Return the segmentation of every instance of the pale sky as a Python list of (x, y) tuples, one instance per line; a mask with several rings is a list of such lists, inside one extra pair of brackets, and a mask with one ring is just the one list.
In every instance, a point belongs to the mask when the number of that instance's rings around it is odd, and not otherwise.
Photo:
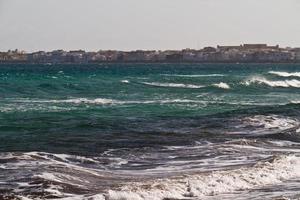
[(242, 43), (267, 43), (271, 45), (279, 44), (284, 47), (289, 46), (296, 47), (300, 46), (300, 0), (0, 0), (0, 51), (5, 51), (9, 49), (17, 49), (29, 51), (63, 49), (67, 50), (76, 49), (92, 50), (107, 49), (132, 50), (141, 49), (163, 49), (201, 48), (205, 46), (228, 45), (238, 45)]

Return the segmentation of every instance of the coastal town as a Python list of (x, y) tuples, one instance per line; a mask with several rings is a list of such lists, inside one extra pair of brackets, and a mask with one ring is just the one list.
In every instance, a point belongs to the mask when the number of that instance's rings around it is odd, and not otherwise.
[(300, 63), (300, 48), (293, 48), (289, 47), (283, 48), (278, 45), (274, 46), (269, 46), (266, 44), (244, 44), (237, 46), (227, 46), (207, 47), (197, 50), (193, 49), (173, 50), (167, 50), (163, 51), (157, 50), (144, 50), (128, 51), (106, 50), (101, 50), (97, 52), (87, 52), (83, 50), (66, 51), (62, 50), (56, 50), (49, 52), (42, 51), (27, 53), (24, 51), (14, 50), (10, 50), (6, 52), (0, 52), (0, 63), (16, 63), (49, 64), (73, 64), (98, 63), (121, 62), (150, 62), (148, 63), (181, 62), (216, 63), (224, 63), (228, 62), (233, 63)]

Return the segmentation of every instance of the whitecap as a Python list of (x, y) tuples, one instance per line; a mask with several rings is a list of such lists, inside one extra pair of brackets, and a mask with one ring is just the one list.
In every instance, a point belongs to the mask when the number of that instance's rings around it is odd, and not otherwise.
[(121, 101), (113, 100), (114, 99), (98, 98), (94, 99), (82, 98), (72, 98), (74, 99), (70, 99), (52, 100), (48, 100), (30, 99), (26, 99), (22, 100), (22, 99), (15, 100), (15, 102), (30, 103), (70, 103), (79, 104), (83, 103), (94, 104), (109, 104), (122, 103)]
[(277, 115), (273, 114), (274, 115), (257, 115), (245, 117), (238, 119), (239, 124), (232, 126), (233, 130), (227, 132), (227, 134), (244, 134), (254, 136), (264, 135), (275, 134), (280, 134), (288, 130), (293, 130), (299, 128), (300, 124), (300, 122), (298, 119), (290, 117)]
[(124, 83), (128, 84), (129, 82), (129, 80), (121, 80), (122, 83)]
[(264, 84), (271, 87), (282, 87), (286, 88), (291, 87), (300, 88), (300, 81), (295, 79), (290, 80), (274, 81), (269, 80), (264, 77), (259, 77), (255, 76), (246, 81), (241, 84), (243, 84), (248, 86), (254, 83), (263, 84)]
[(200, 85), (189, 84), (177, 83), (168, 83), (152, 82), (142, 82), (142, 84), (158, 87), (162, 87), (179, 88), (185, 88), (196, 89), (203, 88), (206, 86)]
[(266, 129), (272, 129), (287, 130), (296, 127), (300, 125), (300, 123), (297, 119), (289, 118), (291, 117), (286, 117), (275, 115), (258, 115), (251, 117), (247, 117), (243, 119), (244, 123), (256, 127), (263, 127)]
[(277, 71), (270, 71), (267, 73), (272, 74), (283, 77), (300, 77), (300, 72), (291, 72)]
[(188, 77), (192, 78), (197, 77), (222, 77), (227, 75), (221, 74), (197, 74), (189, 75), (173, 74), (162, 74), (162, 76), (167, 76), (182, 77)]
[(230, 87), (227, 83), (221, 82), (220, 83), (214, 84), (213, 85), (213, 86), (223, 89), (230, 89)]
[(105, 98), (87, 99), (89, 98), (75, 98), (71, 99), (64, 99), (58, 100), (52, 99), (54, 100), (48, 99), (49, 100), (37, 99), (15, 99), (14, 102), (21, 103), (56, 103), (58, 104), (63, 103), (84, 104), (90, 104), (109, 105), (132, 104), (162, 104), (189, 103), (204, 103), (206, 102), (200, 100), (184, 99), (167, 99), (147, 100), (130, 100), (124, 101), (111, 99)]
[(290, 101), (290, 103), (295, 104), (300, 104), (300, 101)]
[(245, 167), (234, 170), (226, 171), (217, 171), (212, 173), (188, 175), (184, 177), (179, 177), (175, 179), (162, 179), (140, 183), (132, 183), (122, 188), (121, 191), (116, 191), (110, 190), (107, 195), (108, 200), (130, 200), (134, 199), (139, 200), (160, 200), (166, 198), (183, 199), (187, 197), (202, 197), (234, 192), (240, 190), (247, 190), (262, 187), (268, 185), (283, 183), (282, 181), (300, 176), (300, 171), (298, 170), (300, 166), (300, 158), (294, 155), (290, 155), (288, 156), (282, 156), (275, 158), (271, 161), (260, 162), (253, 167)]

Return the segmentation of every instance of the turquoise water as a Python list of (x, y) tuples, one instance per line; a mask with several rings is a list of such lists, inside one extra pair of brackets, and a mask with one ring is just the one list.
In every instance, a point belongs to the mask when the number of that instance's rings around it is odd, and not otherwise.
[[(81, 167), (87, 170), (102, 170), (101, 173), (110, 173), (114, 175), (100, 179), (78, 172), (69, 175), (80, 177), (85, 176), (90, 183), (79, 189), (68, 184), (69, 189), (63, 192), (59, 198), (66, 197), (66, 193), (87, 196), (99, 193), (107, 195), (107, 190), (131, 182), (137, 182), (164, 177), (169, 178), (185, 172), (186, 174), (214, 170), (234, 169), (238, 166), (251, 166), (255, 163), (278, 156), (286, 156), (299, 150), (298, 138), (300, 90), (300, 65), (285, 64), (102, 64), (100, 65), (0, 65), (0, 150), (2, 154), (1, 190), (4, 195), (17, 195), (16, 188), (25, 196), (33, 198), (47, 194), (47, 183), (40, 193), (24, 187), (20, 189), (17, 183), (26, 183), (37, 180), (58, 185), (65, 181), (65, 177), (61, 177), (64, 181), (50, 180), (45, 177), (45, 173), (51, 174), (66, 173), (65, 169), (59, 167)], [(248, 198), (263, 194), (252, 192)], [(56, 171), (47, 166), (58, 164)], [(244, 149), (239, 146), (234, 145), (245, 145)]]

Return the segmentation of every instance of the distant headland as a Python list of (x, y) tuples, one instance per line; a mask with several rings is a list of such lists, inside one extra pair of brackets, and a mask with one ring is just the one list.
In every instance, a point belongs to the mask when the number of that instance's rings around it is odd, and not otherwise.
[(269, 46), (266, 44), (242, 44), (244, 45), (232, 46), (228, 46), (206, 47), (199, 49), (167, 50), (163, 51), (159, 50), (141, 50), (129, 51), (107, 50), (102, 50), (95, 52), (87, 52), (83, 50), (66, 51), (62, 50), (56, 50), (49, 52), (41, 51), (29, 53), (17, 50), (10, 50), (6, 52), (0, 52), (0, 63), (21, 63), (44, 64), (76, 64), (99, 63), (117, 63), (115, 62), (123, 63), (137, 62), (152, 63), (184, 62), (189, 63), (189, 62), (202, 63), (300, 63), (300, 48), (293, 48), (289, 47), (283, 48), (278, 45), (274, 46)]

